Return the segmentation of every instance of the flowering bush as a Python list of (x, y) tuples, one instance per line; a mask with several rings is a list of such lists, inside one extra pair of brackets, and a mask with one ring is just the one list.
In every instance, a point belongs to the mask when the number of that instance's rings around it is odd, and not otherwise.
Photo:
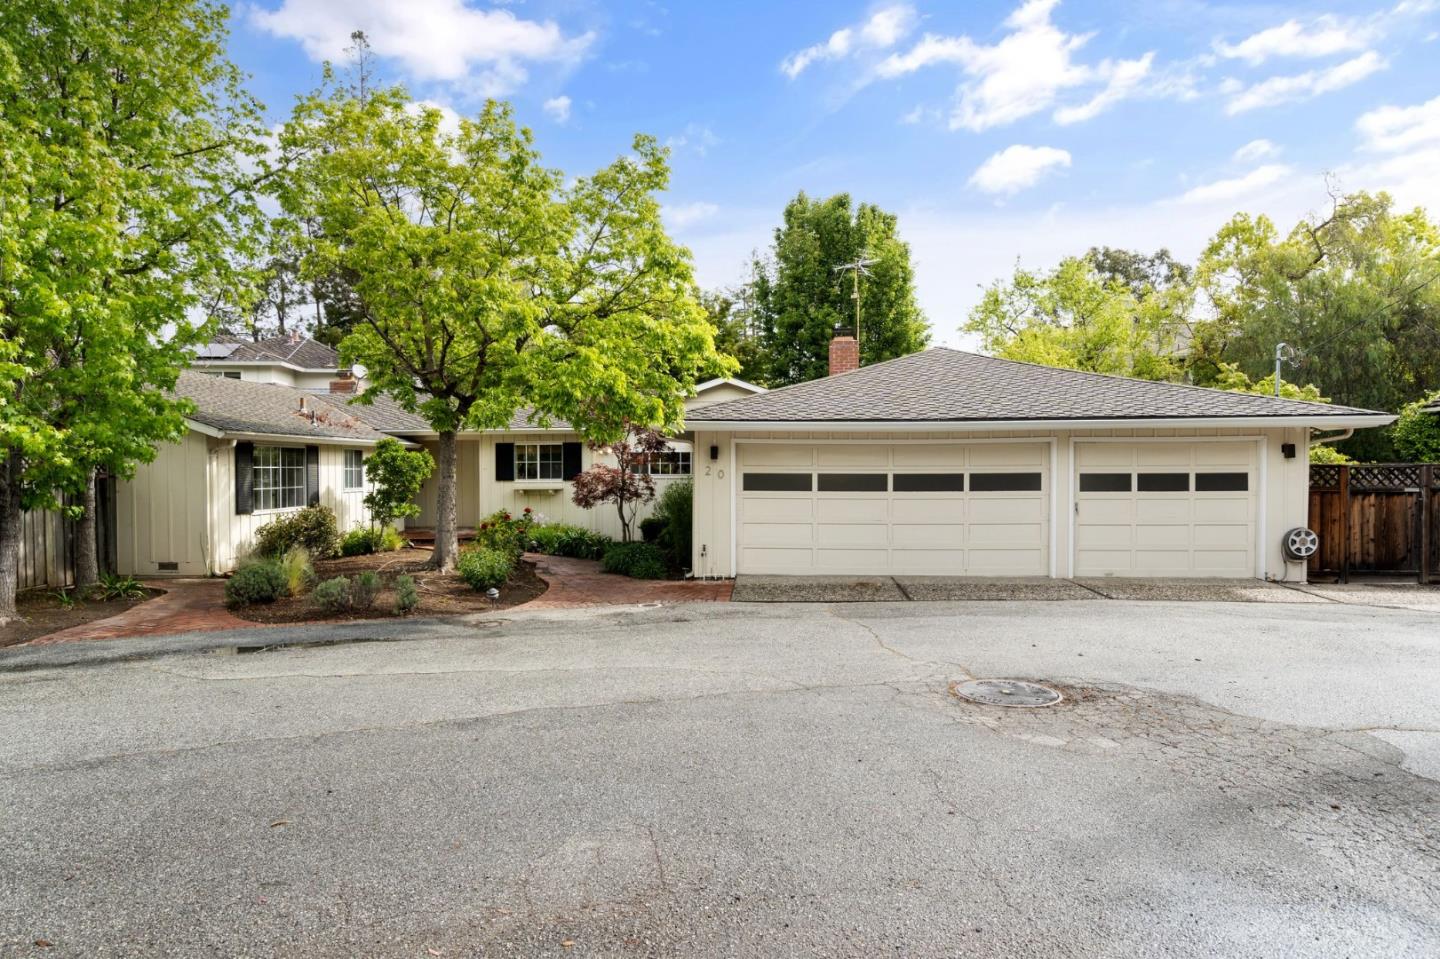
[(478, 526), (475, 539), (477, 545), (500, 552), (508, 557), (512, 566), (518, 562), (531, 541), (531, 529), (534, 524), (534, 512), (527, 506), (517, 518), (506, 510), (498, 511), (485, 518)]

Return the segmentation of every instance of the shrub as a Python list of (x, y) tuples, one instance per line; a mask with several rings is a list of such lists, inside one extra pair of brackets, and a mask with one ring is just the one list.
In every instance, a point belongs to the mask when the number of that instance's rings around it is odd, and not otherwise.
[(471, 588), (478, 591), (490, 588), (499, 588), (507, 581), (513, 569), (513, 562), (510, 554), (485, 546), (472, 545), (463, 550), (457, 564), (457, 573)]
[(302, 594), (315, 576), (308, 550), (302, 546), (295, 546), (288, 550), (280, 559), (278, 564), (284, 578), (288, 595), (297, 596)]
[(1440, 398), (1440, 393), (1436, 393), (1406, 405), (1401, 409), (1397, 420), (1391, 429), (1394, 447), (1407, 462), (1429, 463), (1440, 462), (1440, 415), (1425, 408), (1427, 403)]
[(420, 599), (413, 577), (406, 575), (399, 575), (394, 582), (394, 587), (396, 596), (395, 607), (397, 612), (406, 616), (418, 607)]
[(279, 562), (272, 560), (253, 561), (237, 569), (226, 582), (225, 589), (226, 604), (232, 608), (253, 604), (270, 603), (287, 594), (286, 578)]
[(144, 596), (146, 591), (139, 581), (133, 577), (110, 573), (102, 573), (95, 589), (96, 596), (105, 602), (120, 600), (136, 599)]
[(643, 579), (664, 579), (668, 571), (664, 555), (656, 545), (640, 542), (614, 544), (606, 552), (601, 561), (602, 571)]
[(265, 556), (279, 557), (295, 546), (304, 546), (317, 559), (331, 558), (338, 553), (340, 542), (335, 514), (328, 507), (316, 505), (304, 508), (292, 514), (280, 517), (260, 527), (255, 534), (257, 552)]
[(373, 528), (359, 527), (344, 534), (340, 544), (340, 552), (342, 556), (370, 555), (378, 551), (381, 535), (379, 531)]
[(659, 499), (653, 518), (663, 519), (664, 527), (656, 539), (656, 543), (665, 555), (671, 570), (679, 572), (689, 568), (692, 560), (693, 520), (693, 481), (686, 479), (668, 484)]
[(380, 538), (377, 551), (384, 552), (396, 551), (406, 546), (407, 542), (397, 529), (387, 526), (380, 529)]
[(358, 574), (351, 583), (351, 596), (353, 607), (359, 610), (367, 610), (372, 607), (381, 588), (381, 582), (378, 572), (367, 570)]
[(1337, 465), (1354, 463), (1354, 459), (1329, 445), (1321, 444), (1310, 447), (1309, 454), (1309, 463), (1314, 464), (1333, 464)]
[(556, 523), (533, 527), (530, 531), (531, 547), (542, 554), (593, 560), (600, 559), (613, 542), (609, 537), (582, 527), (563, 523)]
[(435, 463), (430, 453), (424, 450), (407, 451), (398, 440), (387, 438), (379, 441), (373, 453), (363, 461), (366, 478), (372, 485), (372, 489), (363, 499), (378, 527), (386, 527), (396, 519), (418, 515), (421, 509), (414, 501), (424, 482), (434, 471)]
[(653, 515), (640, 521), (639, 527), (643, 541), (647, 543), (655, 543), (668, 525), (665, 517), (658, 515)]
[(485, 518), (477, 527), (475, 544), (501, 552), (510, 557), (512, 564), (517, 563), (531, 539), (530, 532), (534, 523), (532, 510), (527, 506), (517, 519), (509, 511), (501, 510)]
[(317, 584), (312, 593), (312, 602), (330, 612), (344, 612), (352, 609), (354, 601), (351, 582), (346, 576), (337, 576)]

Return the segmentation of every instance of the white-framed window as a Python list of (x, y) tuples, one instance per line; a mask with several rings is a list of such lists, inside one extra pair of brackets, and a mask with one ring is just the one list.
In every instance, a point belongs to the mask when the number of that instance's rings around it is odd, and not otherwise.
[(225, 378), (237, 380), (241, 379), (241, 374), (237, 371), (204, 371), (200, 371), (206, 375), (218, 378)]
[(650, 454), (647, 460), (646, 466), (650, 474), (656, 476), (687, 476), (692, 474), (691, 450), (677, 450), (671, 449)]
[(252, 469), (253, 473), (252, 502), (254, 511), (275, 510), (305, 506), (305, 450), (301, 448), (256, 446), (253, 451)]
[(346, 449), (344, 453), (344, 462), (343, 481), (345, 490), (357, 490), (363, 488), (364, 482), (364, 459), (362, 450)]
[(515, 457), (515, 480), (520, 481), (557, 481), (563, 479), (563, 445), (558, 443), (546, 443), (542, 444), (516, 444), (514, 453)]

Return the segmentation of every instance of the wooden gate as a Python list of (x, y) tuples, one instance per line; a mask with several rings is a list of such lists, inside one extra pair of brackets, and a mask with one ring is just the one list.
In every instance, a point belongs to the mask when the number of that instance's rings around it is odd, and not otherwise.
[(1309, 560), (1309, 576), (1334, 575), (1346, 582), (1351, 574), (1367, 574), (1415, 576), (1419, 582), (1430, 583), (1440, 563), (1440, 467), (1430, 464), (1385, 464), (1377, 465), (1311, 465), (1310, 470), (1309, 525), (1319, 536), (1320, 550)]

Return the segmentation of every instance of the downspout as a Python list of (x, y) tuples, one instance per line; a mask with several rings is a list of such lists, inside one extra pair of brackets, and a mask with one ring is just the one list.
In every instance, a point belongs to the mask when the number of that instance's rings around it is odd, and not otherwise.
[(1318, 436), (1312, 435), (1308, 443), (1308, 447), (1329, 444), (1346, 440), (1352, 437), (1355, 431), (1355, 428), (1349, 428), (1340, 431), (1332, 435), (1324, 436)]

